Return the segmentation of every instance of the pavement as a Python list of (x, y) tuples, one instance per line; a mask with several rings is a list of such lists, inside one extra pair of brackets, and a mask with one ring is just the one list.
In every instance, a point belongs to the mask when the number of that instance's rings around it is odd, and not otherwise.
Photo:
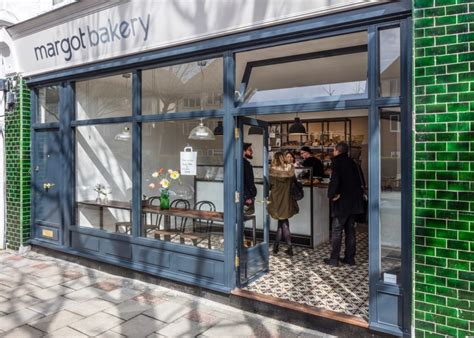
[(30, 251), (21, 254), (9, 250), (0, 252), (0, 337), (108, 337), (250, 337), (331, 337), (326, 334), (238, 309), (218, 302), (152, 284), (113, 275), (73, 263)]

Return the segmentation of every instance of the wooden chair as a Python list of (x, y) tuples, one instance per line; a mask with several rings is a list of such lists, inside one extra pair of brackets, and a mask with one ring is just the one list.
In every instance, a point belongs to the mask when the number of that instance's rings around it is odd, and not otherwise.
[[(161, 239), (161, 236), (163, 236), (165, 240), (169, 240), (174, 237), (184, 232), (188, 218), (179, 216), (171, 216), (167, 219), (169, 219), (170, 224), (170, 229), (160, 229), (158, 226), (158, 229), (154, 229), (154, 235), (156, 239)], [(170, 204), (170, 208), (181, 208), (185, 210), (190, 210), (190, 205), (189, 201), (182, 199), (176, 199)], [(159, 223), (160, 225), (163, 215), (159, 215)], [(174, 229), (172, 228), (174, 224)]]
[[(211, 249), (211, 233), (213, 222), (212, 220), (204, 219), (193, 219), (193, 233), (185, 233), (185, 227), (180, 235), (180, 242), (183, 243), (185, 239), (190, 239), (193, 243), (194, 246), (206, 239), (208, 240), (208, 248)], [(196, 202), (193, 209), (203, 211), (211, 211), (215, 212), (217, 210), (213, 202), (207, 201), (200, 201)], [(195, 231), (199, 229), (199, 233)], [(204, 232), (202, 231), (204, 228)]]

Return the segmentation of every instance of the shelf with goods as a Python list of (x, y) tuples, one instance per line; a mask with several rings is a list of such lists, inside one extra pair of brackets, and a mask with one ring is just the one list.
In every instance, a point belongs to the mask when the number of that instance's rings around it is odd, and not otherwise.
[(269, 126), (269, 131), (270, 159), (276, 151), (288, 152), (292, 152), (298, 162), (303, 161), (299, 154), (301, 147), (306, 146), (310, 148), (314, 156), (320, 159), (323, 163), (326, 175), (330, 172), (330, 168), (335, 146), (339, 141), (346, 141), (349, 145), (351, 157), (361, 164), (362, 144), (365, 135), (353, 135), (352, 120), (349, 118), (336, 118), (332, 119), (310, 119), (301, 121), (305, 128), (307, 133), (303, 135), (288, 135), (288, 130), (294, 121), (285, 121), (271, 122)]

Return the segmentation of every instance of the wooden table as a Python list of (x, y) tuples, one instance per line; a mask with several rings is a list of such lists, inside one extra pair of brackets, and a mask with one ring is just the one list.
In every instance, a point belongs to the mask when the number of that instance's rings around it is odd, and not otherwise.
[[(208, 221), (224, 222), (224, 214), (223, 212), (176, 208), (172, 208), (165, 210), (161, 210), (159, 206), (155, 205), (142, 205), (142, 213), (152, 213), (164, 215), (166, 217), (180, 217), (194, 219), (200, 219)], [(81, 205), (99, 208), (99, 226), (102, 231), (103, 229), (103, 220), (104, 222), (103, 212), (104, 208), (109, 208), (127, 210), (132, 211), (131, 203), (111, 200), (104, 203), (98, 203), (97, 201), (81, 201), (77, 202), (77, 206)], [(252, 221), (252, 240), (254, 247), (256, 244), (256, 215), (244, 215), (244, 222), (248, 221)]]

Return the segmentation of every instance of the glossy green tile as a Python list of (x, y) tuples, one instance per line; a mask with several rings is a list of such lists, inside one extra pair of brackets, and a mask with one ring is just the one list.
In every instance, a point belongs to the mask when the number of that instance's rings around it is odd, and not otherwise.
[[(446, 249), (440, 248), (436, 248), (436, 255), (437, 257), (441, 257), (448, 258), (457, 259), (457, 251), (455, 250)], [(441, 285), (441, 283), (436, 283), (439, 285)], [(430, 278), (426, 279), (429, 280), (429, 279)], [(444, 277), (443, 280), (445, 280)], [(443, 286), (445, 284), (444, 282)], [(439, 231), (441, 230), (436, 230)], [(439, 278), (441, 277), (436, 277)]]
[[(466, 33), (457, 35), (457, 38), (460, 44), (462, 42), (467, 42), (474, 41), (474, 32), (468, 32), (470, 33)], [(456, 41), (451, 42), (454, 43), (456, 43)], [(436, 40), (435, 41), (436, 43)]]
[[(438, 228), (436, 232), (436, 236), (437, 238), (452, 239), (458, 239), (458, 232), (453, 230), (439, 229)], [(444, 257), (443, 255), (442, 257)]]
[(453, 240), (448, 240), (447, 243), (447, 247), (451, 249), (464, 250), (469, 250), (469, 242), (465, 241)]
[[(469, 7), (465, 4), (461, 4), (461, 5), (448, 6), (444, 8), (447, 15), (458, 14), (459, 14), (467, 12), (468, 8)], [(444, 14), (439, 14), (442, 15)]]
[(445, 297), (442, 297), (434, 295), (427, 294), (425, 297), (425, 301), (429, 303), (441, 305), (446, 305), (447, 302)]
[(457, 329), (442, 325), (438, 324), (437, 324), (435, 328), (435, 332), (441, 334), (445, 335), (449, 335), (453, 337), (457, 337)]
[[(457, 135), (454, 133), (437, 133), (436, 136), (436, 141), (440, 142), (443, 141), (457, 141)], [(448, 155), (451, 156), (453, 156), (453, 154)], [(440, 160), (441, 160), (441, 158), (437, 158)], [(449, 158), (446, 159), (449, 160)], [(438, 154), (439, 156), (439, 153)]]
[(447, 279), (447, 284), (446, 282), (447, 287), (458, 289), (468, 289), (469, 287), (469, 282), (456, 279)]
[(446, 33), (446, 28), (445, 26), (442, 26), (438, 27), (434, 27), (426, 28), (425, 31), (425, 35), (428, 36), (444, 36)]
[(450, 103), (452, 104), (447, 104), (447, 108), (448, 112), (466, 112), (470, 110), (470, 108), (469, 103)]
[[(438, 45), (453, 44), (457, 43), (457, 36), (449, 35), (447, 36), (441, 36), (435, 37), (435, 44)], [(459, 36), (461, 36), (460, 34)]]
[(435, 25), (438, 26), (449, 25), (453, 25), (458, 23), (458, 19), (457, 15), (447, 15), (449, 16), (445, 16), (437, 17), (435, 19)]
[(435, 38), (433, 37), (427, 37), (423, 38), (417, 38), (414, 40), (414, 44), (415, 48), (417, 48), (430, 47), (435, 45)]
[[(462, 92), (469, 91), (469, 83), (467, 82), (465, 83), (456, 83), (447, 85), (447, 91), (451, 93), (454, 92)], [(451, 66), (455, 66), (466, 65), (466, 63), (462, 64), (449, 65), (448, 68)]]
[(468, 52), (469, 50), (469, 45), (465, 43), (461, 43), (459, 44), (448, 45), (447, 48), (447, 53), (450, 54)]
[(458, 75), (456, 74), (450, 74), (446, 75), (436, 76), (436, 84), (454, 83), (458, 81)]
[(437, 172), (436, 179), (439, 180), (450, 181), (454, 181), (458, 180), (458, 173), (456, 172)]
[(467, 24), (456, 24), (458, 25), (447, 26), (446, 28), (446, 32), (448, 35), (452, 34), (456, 34), (469, 32), (469, 25)]
[(459, 260), (449, 259), (448, 260), (448, 268), (467, 271), (469, 270), (469, 262)]

